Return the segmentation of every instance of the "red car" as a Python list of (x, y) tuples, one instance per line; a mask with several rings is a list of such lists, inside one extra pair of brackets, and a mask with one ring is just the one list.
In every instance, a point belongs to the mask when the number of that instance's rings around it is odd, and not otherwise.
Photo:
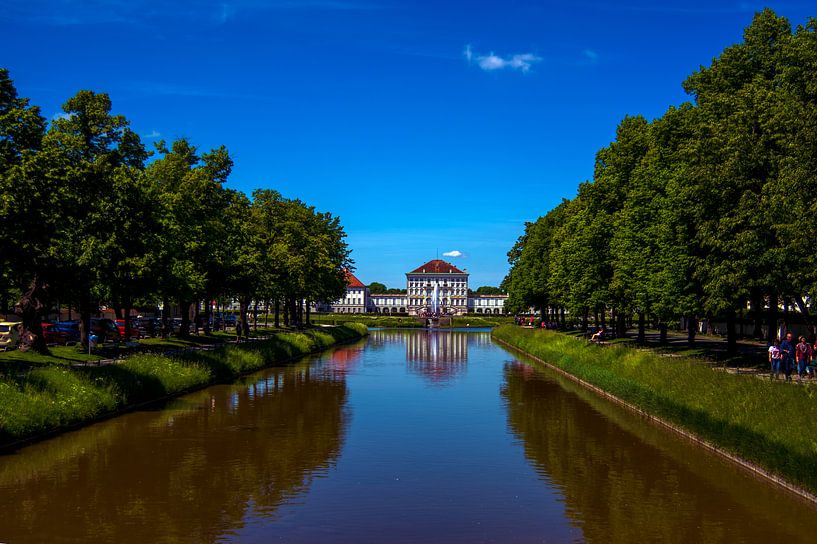
[[(115, 319), (114, 321), (118, 330), (119, 330), (120, 338), (126, 338), (125, 319)], [(131, 326), (130, 334), (131, 338), (141, 338), (142, 334), (138, 326), (132, 321)]]
[(58, 329), (54, 323), (42, 323), (43, 336), (46, 344), (51, 345), (66, 345), (69, 340), (69, 335), (63, 331)]

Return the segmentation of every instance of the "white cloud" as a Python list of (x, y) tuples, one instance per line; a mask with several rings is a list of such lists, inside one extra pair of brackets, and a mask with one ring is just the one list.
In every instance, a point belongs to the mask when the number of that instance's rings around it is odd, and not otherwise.
[(528, 53), (516, 54), (504, 57), (497, 55), (492, 52), (487, 55), (481, 55), (474, 52), (469, 44), (464, 49), (463, 54), (469, 64), (475, 61), (480, 68), (485, 71), (493, 71), (507, 68), (524, 72), (528, 72), (532, 68), (533, 64), (540, 62), (542, 58), (532, 53)]
[(448, 257), (458, 258), (459, 257), (463, 257), (464, 255), (461, 251), (457, 250), (451, 250), (453, 251), (446, 252), (442, 254), (443, 256)]
[(161, 135), (162, 134), (154, 129), (149, 133), (144, 135), (144, 138), (159, 138)]
[(585, 49), (582, 54), (592, 63), (596, 63), (598, 60), (599, 56), (597, 52), (593, 50), (589, 49)]
[(71, 116), (71, 114), (64, 112), (58, 112), (60, 113), (56, 113), (51, 117), (51, 121), (55, 121), (59, 119), (69, 119)]

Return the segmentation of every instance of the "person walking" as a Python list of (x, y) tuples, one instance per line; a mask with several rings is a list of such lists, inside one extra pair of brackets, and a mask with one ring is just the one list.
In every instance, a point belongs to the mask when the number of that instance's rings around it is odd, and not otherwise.
[(812, 352), (811, 347), (806, 341), (804, 336), (799, 336), (799, 342), (796, 347), (797, 370), (798, 380), (799, 384), (802, 381), (806, 373), (807, 367), (811, 359)]
[(782, 370), (785, 375), (786, 381), (791, 381), (791, 374), (795, 359), (795, 353), (796, 349), (793, 340), (793, 335), (791, 332), (787, 332), (784, 340), (781, 342), (780, 347), (782, 358)]
[(236, 319), (236, 341), (239, 342), (241, 341), (242, 329), (242, 324), (240, 319)]
[(778, 339), (775, 339), (773, 343), (768, 350), (768, 356), (771, 367), (771, 371), (770, 378), (777, 380), (780, 375), (782, 354), (780, 348), (780, 343)]

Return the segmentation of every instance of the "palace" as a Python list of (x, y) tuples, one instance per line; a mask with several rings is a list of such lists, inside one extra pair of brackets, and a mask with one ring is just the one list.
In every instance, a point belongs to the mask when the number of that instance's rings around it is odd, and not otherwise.
[(333, 303), (320, 303), (315, 305), (315, 310), (321, 312), (426, 315), (463, 315), (467, 313), (486, 314), (504, 314), (504, 305), (508, 295), (481, 295), (469, 292), (468, 273), (445, 261), (435, 259), (424, 264), (411, 271), (406, 273), (406, 294), (370, 294), (368, 287), (350, 272), (347, 272), (347, 291), (345, 297)]

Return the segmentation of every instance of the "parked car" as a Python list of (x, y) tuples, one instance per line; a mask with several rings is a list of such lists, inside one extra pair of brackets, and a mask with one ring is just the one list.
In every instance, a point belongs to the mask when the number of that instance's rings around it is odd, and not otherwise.
[(59, 328), (55, 323), (46, 322), (41, 324), (43, 332), (43, 336), (44, 340), (47, 345), (67, 345), (69, 342), (67, 333)]
[(0, 322), (0, 349), (4, 351), (16, 348), (19, 343), (20, 337), (20, 323), (16, 322)]
[(133, 320), (134, 327), (138, 328), (142, 337), (155, 337), (161, 334), (161, 320), (157, 318), (147, 317), (140, 317)]
[(68, 345), (77, 343), (81, 341), (80, 325), (79, 321), (73, 320), (75, 321), (64, 321), (53, 323), (53, 329), (57, 330), (64, 334), (66, 338), (66, 344)]
[[(130, 326), (130, 338), (141, 338), (145, 336), (144, 328), (140, 327), (137, 319), (131, 319)], [(126, 338), (126, 323), (125, 319), (116, 319), (114, 321), (119, 331), (120, 338)]]
[(225, 314), (223, 320), (224, 318), (224, 322), (225, 326), (230, 327), (235, 327), (237, 322), (237, 318), (236, 315), (232, 314)]
[(96, 335), (100, 344), (109, 341), (120, 341), (123, 337), (119, 332), (119, 330), (116, 324), (113, 320), (105, 318), (92, 318), (90, 330), (95, 335)]
[[(182, 319), (180, 318), (173, 318), (171, 321), (171, 328), (172, 334), (177, 335), (179, 334), (181, 329)], [(191, 321), (190, 321), (188, 329), (190, 333), (195, 333), (195, 324)]]

